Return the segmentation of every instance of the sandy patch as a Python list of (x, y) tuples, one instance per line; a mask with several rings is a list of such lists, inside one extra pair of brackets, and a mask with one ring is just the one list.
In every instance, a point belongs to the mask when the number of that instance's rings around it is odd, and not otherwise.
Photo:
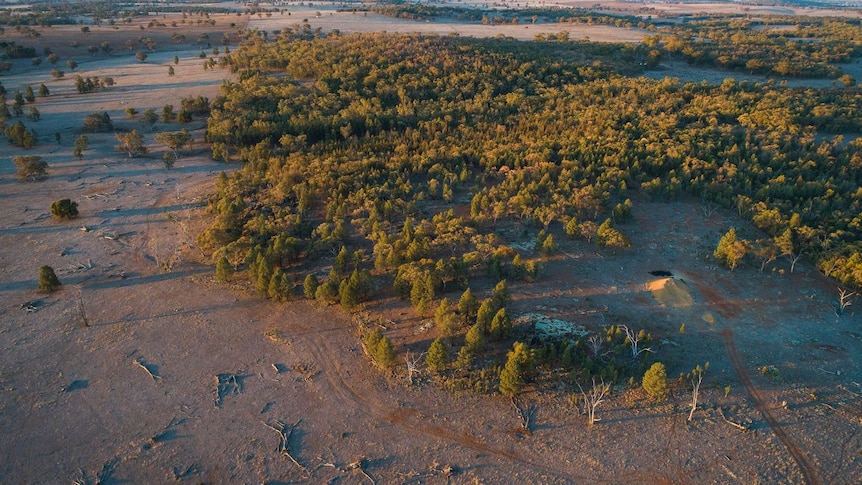
[(694, 303), (690, 288), (684, 281), (669, 277), (655, 280), (648, 283), (647, 288), (652, 294), (656, 301), (660, 302), (663, 306), (678, 308), (686, 308), (691, 307)]

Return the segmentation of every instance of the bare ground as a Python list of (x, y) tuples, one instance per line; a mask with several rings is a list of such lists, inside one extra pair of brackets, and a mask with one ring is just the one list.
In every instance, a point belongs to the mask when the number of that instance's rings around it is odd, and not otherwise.
[[(0, 160), (0, 198), (6, 205), (0, 224), (0, 371), (0, 481), (7, 483), (52, 483), (84, 479), (106, 483), (160, 483), (182, 478), (209, 483), (317, 483), (337, 479), (352, 483), (488, 483), (859, 483), (862, 478), (862, 333), (859, 315), (834, 316), (835, 286), (804, 264), (791, 275), (782, 261), (766, 274), (747, 267), (732, 273), (715, 266), (708, 256), (722, 232), (741, 222), (728, 212), (705, 217), (700, 204), (635, 201), (635, 221), (623, 227), (636, 249), (618, 254), (605, 253), (582, 241), (565, 241), (536, 284), (513, 287), (515, 315), (536, 311), (595, 329), (613, 322), (650, 330), (655, 337), (653, 348), (673, 376), (710, 361), (700, 409), (689, 424), (682, 385), (668, 403), (653, 404), (637, 389), (616, 388), (592, 429), (569, 400), (572, 388), (522, 396), (539, 404), (533, 434), (520, 433), (512, 405), (501, 397), (441, 392), (428, 377), (412, 388), (399, 376), (382, 376), (363, 357), (352, 318), (339, 310), (295, 302), (277, 304), (249, 296), (240, 285), (217, 284), (192, 238), (207, 221), (202, 205), (223, 165), (209, 160), (200, 146), (169, 171), (161, 167), (159, 147), (147, 158), (129, 160), (113, 150), (113, 135), (95, 135), (83, 161), (69, 157), (81, 115), (105, 108), (123, 129), (139, 126), (121, 113), (125, 106), (156, 107), (192, 94), (214, 96), (222, 72), (203, 72), (195, 58), (197, 48), (185, 48), (175, 81), (165, 75), (172, 52), (141, 65), (130, 56), (82, 67), (82, 75), (111, 75), (124, 80), (111, 90), (88, 96), (72, 94), (66, 80), (53, 83), (51, 97), (36, 101), (44, 120), (34, 125), (44, 139), (30, 154), (42, 154), (51, 165), (47, 181), (19, 184), (9, 157)], [(394, 320), (389, 332), (404, 346), (426, 344), (432, 338), (402, 302), (386, 299), (368, 306)], [(670, 271), (690, 289), (691, 306), (662, 305), (649, 289), (654, 269)], [(64, 196), (78, 201), (82, 216), (71, 222), (54, 222), (48, 215), (49, 203)], [(65, 286), (48, 296), (35, 291), (38, 267), (53, 265)], [(278, 451), (277, 422), (296, 425), (285, 446), (298, 465)], [(53, 143), (53, 132), (62, 132), (61, 144)], [(529, 239), (512, 230), (510, 240)], [(9, 146), (8, 156), (26, 153)]]

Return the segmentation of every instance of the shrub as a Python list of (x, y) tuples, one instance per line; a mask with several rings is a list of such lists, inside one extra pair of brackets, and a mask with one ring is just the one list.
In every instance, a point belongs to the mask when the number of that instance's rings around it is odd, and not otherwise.
[(656, 362), (645, 373), (642, 380), (642, 386), (649, 396), (655, 400), (662, 401), (667, 398), (668, 392), (668, 386), (665, 366), (660, 362)]
[(77, 203), (67, 198), (58, 200), (52, 203), (50, 210), (51, 214), (58, 219), (70, 219), (76, 217), (78, 214)]
[(39, 277), (38, 288), (43, 291), (48, 292), (53, 292), (62, 284), (56, 275), (52, 267), (46, 265), (41, 267), (39, 271)]

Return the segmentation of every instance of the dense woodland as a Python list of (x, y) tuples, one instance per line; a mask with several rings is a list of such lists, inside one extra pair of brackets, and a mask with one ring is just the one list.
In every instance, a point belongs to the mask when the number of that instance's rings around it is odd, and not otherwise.
[[(862, 22), (858, 19), (793, 16), (707, 16), (665, 18), (652, 11), (637, 15), (597, 11), (593, 9), (574, 9), (552, 8), (545, 9), (489, 10), (460, 7), (435, 7), (424, 5), (394, 5), (377, 7), (373, 11), (385, 15), (422, 21), (447, 17), (490, 24), (533, 23), (556, 23), (562, 25), (575, 23), (608, 25), (623, 28), (637, 28), (655, 33), (646, 37), (643, 46), (651, 52), (644, 67), (653, 67), (663, 58), (682, 59), (693, 65), (706, 66), (749, 73), (765, 74), (783, 77), (826, 78), (837, 79), (844, 75), (839, 64), (852, 62), (862, 56)], [(559, 36), (537, 36), (537, 40), (569, 39), (563, 30)]]
[[(776, 84), (727, 81), (717, 86), (621, 76), (594, 58), (590, 63), (561, 60), (537, 43), (430, 36), (374, 34), (321, 36), (304, 27), (281, 32), (276, 40), (255, 34), (224, 60), (239, 80), (225, 83), (212, 108), (207, 134), (216, 158), (243, 162), (242, 169), (221, 177), (211, 207), (217, 220), (200, 238), (202, 245), (216, 252), (220, 277), (245, 269), (261, 294), (278, 299), (304, 296), (353, 308), (364, 300), (391, 292), (411, 301), (420, 315), (434, 315), (441, 336), (463, 342), (456, 366), (481, 375), (490, 370), (470, 363), (480, 340), (512, 342), (511, 320), (506, 311), (507, 283), (541, 278), (540, 255), (555, 252), (555, 238), (585, 238), (613, 252), (630, 246), (624, 224), (638, 209), (630, 200), (635, 193), (666, 202), (688, 197), (734, 209), (764, 231), (747, 239), (732, 232), (714, 256), (732, 268), (743, 265), (764, 269), (780, 257), (813, 259), (825, 273), (849, 285), (862, 286), (862, 247), (859, 243), (862, 170), (862, 92), (856, 87), (793, 89)], [(639, 377), (644, 368), (616, 364), (615, 359), (590, 359), (586, 342), (548, 342), (528, 360), (516, 345), (508, 360), (563, 363), (580, 381), (594, 374), (610, 380)], [(533, 249), (521, 249), (498, 228), (513, 224), (539, 232)], [(392, 346), (382, 335), (367, 334), (366, 346), (377, 361), (392, 364)], [(604, 342), (623, 356), (633, 340), (612, 327)], [(434, 299), (452, 288), (468, 289), (458, 303)], [(584, 43), (568, 43), (565, 49), (576, 50)]]

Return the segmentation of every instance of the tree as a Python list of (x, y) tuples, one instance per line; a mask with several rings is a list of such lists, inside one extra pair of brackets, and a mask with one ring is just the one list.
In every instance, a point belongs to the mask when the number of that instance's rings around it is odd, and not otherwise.
[(127, 107), (125, 110), (126, 115), (130, 118), (133, 118), (137, 116), (138, 112), (137, 108), (131, 107)]
[(476, 325), (482, 330), (483, 334), (487, 334), (490, 332), (490, 328), (493, 318), (496, 314), (496, 310), (492, 299), (489, 298), (482, 301), (478, 309), (476, 319)]
[(691, 421), (694, 413), (697, 407), (699, 396), (699, 390), (705, 373), (709, 366), (709, 361), (702, 367), (698, 364), (689, 375), (689, 379), (692, 385), (692, 395), (691, 410), (687, 421)]
[(176, 114), (174, 111), (174, 105), (165, 105), (162, 109), (162, 115), (161, 117), (163, 122), (168, 122), (176, 120)]
[(54, 79), (59, 79), (64, 77), (64, 73), (61, 69), (54, 68), (50, 73), (52, 77), (56, 78)]
[(848, 74), (844, 74), (838, 78), (838, 82), (840, 83), (845, 87), (852, 87), (856, 85), (856, 80), (852, 75)]
[(172, 77), (175, 76), (175, 70), (173, 66), (169, 66), (168, 69), (168, 76)]
[(539, 251), (542, 255), (547, 256), (552, 254), (557, 250), (557, 246), (554, 240), (553, 234), (548, 234), (542, 243)]
[(108, 112), (103, 111), (90, 114), (86, 116), (83, 123), (82, 130), (86, 132), (93, 132), (108, 131), (113, 129), (113, 124)]
[(58, 219), (70, 219), (78, 216), (78, 212), (77, 203), (67, 198), (58, 200), (52, 203), (50, 211), (53, 216)]
[(119, 151), (126, 152), (129, 158), (140, 156), (147, 154), (148, 150), (143, 143), (143, 138), (134, 128), (132, 131), (124, 135), (116, 134), (115, 136), (120, 143), (120, 145), (116, 146), (116, 150)]
[(504, 396), (513, 397), (522, 391), (525, 381), (525, 367), (530, 363), (530, 355), (529, 350), (526, 344), (521, 342), (515, 342), (513, 345), (513, 350), (508, 352), (507, 357), (507, 361), (499, 376), (500, 380), (499, 389)]
[(53, 292), (62, 284), (56, 275), (52, 267), (47, 265), (41, 267), (39, 271), (38, 288), (45, 292)]
[(341, 306), (347, 310), (351, 310), (359, 304), (360, 300), (360, 294), (358, 270), (354, 270), (352, 275), (341, 282), (339, 288), (339, 293)]
[(511, 301), (511, 296), (509, 292), (506, 280), (500, 280), (497, 284), (493, 290), (492, 295), (492, 299), (494, 304), (497, 309), (507, 306)]
[(145, 62), (148, 57), (148, 54), (142, 51), (137, 51), (135, 54), (135, 58), (139, 60), (141, 63)]
[(76, 61), (72, 60), (67, 60), (66, 64), (67, 68), (73, 71), (78, 67), (78, 63)]
[(164, 144), (173, 151), (174, 156), (178, 158), (179, 154), (179, 150), (190, 146), (192, 142), (192, 136), (187, 129), (183, 129), (178, 132), (167, 132), (157, 133), (155, 136), (156, 141)]
[(18, 168), (17, 174), (20, 180), (28, 180), (26, 179), (37, 180), (43, 178), (47, 173), (47, 169), (48, 165), (41, 156), (16, 156), (13, 158), (13, 162)]
[(579, 225), (576, 218), (572, 217), (568, 221), (565, 226), (565, 234), (569, 239), (573, 239), (578, 238), (580, 234)]
[(43, 83), (39, 85), (39, 96), (41, 97), (45, 97), (49, 96), (50, 92), (47, 86)]
[(35, 93), (32, 87), (33, 86), (27, 85), (25, 89), (24, 99), (25, 99), (27, 103), (33, 103), (35, 100)]
[(74, 142), (73, 156), (79, 159), (83, 158), (83, 151), (88, 148), (88, 139), (87, 135), (82, 134), (77, 137)]
[(391, 343), (387, 337), (383, 336), (379, 341), (376, 346), (373, 358), (378, 365), (385, 370), (390, 370), (394, 365), (396, 361), (396, 354)]
[(434, 295), (434, 287), (430, 272), (425, 271), (423, 275), (416, 279), (413, 283), (410, 295), (411, 302), (414, 306), (419, 314), (423, 315), (426, 313)]
[(285, 271), (281, 268), (277, 268), (272, 273), (267, 288), (267, 296), (271, 299), (278, 301), (285, 301), (290, 299), (292, 292), (292, 285), (289, 277)]
[(445, 346), (441, 337), (437, 337), (431, 344), (425, 358), (426, 365), (432, 372), (439, 373), (446, 369), (448, 362), (448, 355)]
[(435, 313), (435, 323), (441, 337), (451, 337), (455, 331), (456, 317), (450, 306), (450, 301), (446, 298), (442, 298)]
[(627, 248), (631, 247), (631, 241), (620, 231), (612, 227), (612, 222), (610, 218), (608, 218), (600, 225), (596, 231), (597, 241), (599, 245), (611, 248)]
[(747, 250), (745, 244), (741, 241), (737, 239), (735, 228), (731, 227), (726, 234), (722, 236), (713, 254), (715, 258), (732, 270), (735, 269), (746, 254)]
[(315, 275), (310, 273), (305, 278), (303, 284), (303, 292), (307, 299), (314, 299), (316, 294), (317, 289), (319, 285), (319, 281)]
[(794, 273), (796, 263), (800, 260), (803, 255), (800, 249), (799, 239), (797, 231), (790, 227), (788, 227), (782, 234), (775, 239), (775, 244), (781, 256), (785, 256), (791, 264), (789, 272)]
[(668, 394), (668, 387), (666, 371), (664, 364), (660, 362), (655, 362), (646, 372), (642, 379), (642, 387), (650, 397), (657, 401), (662, 401), (666, 399)]
[(596, 410), (599, 405), (604, 402), (604, 398), (610, 390), (610, 385), (606, 383), (602, 380), (597, 383), (594, 376), (592, 382), (592, 386), (588, 392), (584, 390), (582, 386), (578, 382), (578, 386), (581, 393), (584, 407), (584, 413), (587, 414), (588, 420), (588, 424), (592, 426), (601, 419), (596, 417)]
[(470, 288), (468, 287), (462, 294), (459, 300), (457, 308), (458, 312), (464, 322), (467, 322), (475, 319), (479, 305), (478, 301), (472, 293)]
[(490, 327), (490, 335), (496, 340), (500, 340), (511, 335), (513, 329), (511, 320), (507, 312), (505, 307), (499, 309), (493, 318)]
[(222, 255), (217, 261), (215, 269), (215, 276), (218, 281), (225, 282), (229, 279), (233, 272), (233, 268), (225, 255)]
[(157, 114), (154, 109), (148, 107), (143, 113), (141, 119), (141, 123), (142, 123), (151, 127), (157, 122), (159, 118)]

